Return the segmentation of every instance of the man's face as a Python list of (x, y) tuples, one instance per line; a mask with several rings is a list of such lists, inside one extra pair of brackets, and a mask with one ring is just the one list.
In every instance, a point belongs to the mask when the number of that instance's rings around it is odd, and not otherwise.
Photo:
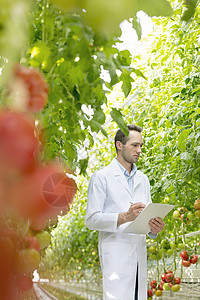
[(142, 151), (143, 139), (141, 133), (136, 131), (130, 131), (129, 134), (129, 138), (124, 146), (121, 142), (121, 149), (120, 154), (123, 159), (124, 160), (129, 163), (135, 163), (137, 162)]

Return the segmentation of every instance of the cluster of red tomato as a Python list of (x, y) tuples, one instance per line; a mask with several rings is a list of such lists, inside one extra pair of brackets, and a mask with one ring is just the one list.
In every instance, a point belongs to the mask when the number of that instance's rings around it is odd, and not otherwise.
[(20, 110), (28, 111), (33, 112), (38, 112), (43, 109), (47, 102), (48, 96), (48, 86), (45, 80), (42, 75), (37, 69), (29, 68), (23, 66), (19, 64), (15, 64), (13, 72), (12, 83), (9, 87), (10, 92), (12, 96), (11, 106)]
[(183, 221), (183, 223), (188, 224), (188, 225), (191, 224), (192, 220), (194, 220), (196, 216), (190, 211), (188, 211), (186, 207), (180, 207), (178, 208), (176, 209), (178, 210), (174, 210), (173, 215), (173, 216), (175, 219), (179, 219)]
[(147, 290), (147, 294), (148, 300), (151, 300), (153, 295), (155, 295), (158, 297), (162, 296), (163, 290), (171, 290), (174, 292), (178, 292), (180, 288), (181, 279), (178, 277), (174, 277), (173, 271), (169, 270), (164, 273), (163, 273), (161, 277), (161, 281), (159, 283), (155, 280), (152, 280), (150, 283), (151, 288)]
[[(39, 71), (31, 68), (26, 68), (18, 65), (14, 67), (14, 78), (19, 77), (23, 84), (23, 94), (20, 87), (20, 91), (9, 95), (9, 105), (0, 110), (0, 222), (0, 291), (1, 299), (8, 300), (20, 299), (23, 292), (32, 288), (32, 272), (39, 267), (40, 259), (40, 251), (50, 244), (50, 236), (47, 230), (44, 230), (50, 220), (57, 220), (57, 215), (61, 212), (65, 213), (69, 210), (69, 206), (77, 190), (76, 183), (72, 178), (67, 176), (62, 167), (52, 162), (45, 163), (40, 161), (42, 145), (42, 141), (39, 139), (38, 128), (31, 112), (39, 111), (44, 106), (48, 93), (47, 85)], [(15, 110), (15, 104), (18, 100), (19, 95), (24, 98), (26, 105), (22, 104), (22, 111), (19, 110), (21, 105)], [(18, 83), (18, 87), (22, 83)]]
[(188, 252), (183, 250), (182, 252), (181, 250), (180, 256), (182, 260), (182, 264), (184, 267), (188, 267), (192, 264), (193, 264), (197, 263), (198, 259), (198, 256), (193, 254), (194, 255), (189, 255), (189, 253)]

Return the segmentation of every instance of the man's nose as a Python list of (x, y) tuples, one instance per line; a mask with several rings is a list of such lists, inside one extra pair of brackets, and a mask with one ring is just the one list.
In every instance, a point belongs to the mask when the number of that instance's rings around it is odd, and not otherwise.
[(142, 153), (142, 147), (139, 145), (137, 148), (137, 152), (140, 153)]

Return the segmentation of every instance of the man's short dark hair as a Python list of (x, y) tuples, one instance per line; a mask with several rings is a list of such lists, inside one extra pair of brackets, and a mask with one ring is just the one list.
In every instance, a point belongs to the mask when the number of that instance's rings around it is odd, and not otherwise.
[[(115, 139), (115, 145), (116, 151), (118, 151), (116, 146), (116, 142), (119, 141), (124, 145), (125, 145), (127, 141), (129, 138), (129, 137), (125, 135), (121, 129), (120, 129), (116, 132)], [(141, 133), (143, 129), (140, 127), (136, 125), (127, 125), (129, 132), (132, 131), (137, 131)]]

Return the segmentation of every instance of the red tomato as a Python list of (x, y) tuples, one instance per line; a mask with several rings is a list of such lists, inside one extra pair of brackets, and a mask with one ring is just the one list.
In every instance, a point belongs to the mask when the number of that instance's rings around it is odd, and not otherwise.
[(15, 250), (15, 246), (11, 238), (4, 236), (0, 236), (0, 270), (3, 270), (2, 273), (9, 271), (10, 273), (10, 269), (12, 266), (14, 255)]
[(48, 93), (48, 88), (47, 84), (39, 70), (32, 68), (28, 68), (18, 64), (18, 65), (15, 66), (15, 75), (16, 77), (21, 79), (23, 83), (25, 88), (26, 88), (28, 93), (28, 97), (26, 105), (27, 110), (33, 112), (37, 112), (44, 108), (45, 104), (46, 105)]
[(172, 281), (174, 277), (173, 273), (167, 273), (166, 276), (166, 280), (167, 282), (171, 282)]
[(147, 291), (147, 295), (148, 297), (152, 297), (153, 295), (153, 290), (152, 289), (148, 289)]
[(26, 248), (32, 248), (38, 251), (40, 251), (40, 244), (36, 237), (32, 236), (26, 236), (24, 239), (25, 244)]
[(77, 189), (74, 179), (68, 177), (65, 173), (62, 168), (56, 165), (50, 164), (51, 165), (37, 167), (35, 170), (10, 190), (10, 195), (9, 199), (12, 204), (20, 214), (26, 217), (29, 217), (34, 220), (37, 219), (40, 224), (40, 220), (46, 220), (57, 215), (62, 211), (67, 212), (75, 194)]
[(182, 265), (185, 267), (189, 267), (191, 264), (191, 262), (187, 260), (182, 260)]
[(194, 264), (198, 261), (198, 256), (196, 255), (191, 255), (190, 261), (193, 265)]
[(164, 282), (163, 282), (159, 284), (158, 287), (159, 290), (163, 290), (163, 286)]
[(170, 282), (168, 284), (171, 289), (173, 285), (173, 284), (174, 283)]
[(36, 112), (42, 109), (46, 104), (46, 100), (47, 100), (45, 95), (44, 94), (40, 94), (38, 95), (34, 95), (29, 98), (28, 107), (30, 111), (35, 112)]
[(19, 235), (16, 231), (12, 230), (9, 230), (7, 229), (2, 232), (0, 234), (2, 236), (10, 238), (15, 246), (19, 243), (20, 236)]
[(28, 277), (24, 275), (18, 275), (16, 279), (17, 285), (18, 287), (21, 291), (25, 291), (29, 290), (33, 287), (33, 283), (31, 279)]
[(34, 124), (31, 119), (24, 114), (15, 112), (1, 111), (0, 114), (0, 158), (1, 172), (3, 176), (10, 174), (13, 174), (13, 171), (24, 172), (30, 169), (32, 169), (33, 165), (34, 159), (35, 154), (38, 147), (38, 141), (35, 136), (34, 132), (35, 128)]
[(166, 273), (163, 273), (161, 277), (161, 280), (164, 282), (166, 282)]
[(187, 260), (188, 258), (188, 256), (187, 251), (181, 251), (180, 256), (183, 260)]
[(47, 221), (45, 217), (44, 216), (36, 215), (38, 216), (34, 216), (31, 221), (30, 228), (35, 231), (43, 231), (41, 230), (45, 229)]
[(178, 277), (176, 277), (174, 278), (175, 284), (180, 284), (181, 283), (181, 279)]
[(152, 280), (150, 283), (150, 285), (152, 288), (156, 288), (157, 284), (156, 280)]

